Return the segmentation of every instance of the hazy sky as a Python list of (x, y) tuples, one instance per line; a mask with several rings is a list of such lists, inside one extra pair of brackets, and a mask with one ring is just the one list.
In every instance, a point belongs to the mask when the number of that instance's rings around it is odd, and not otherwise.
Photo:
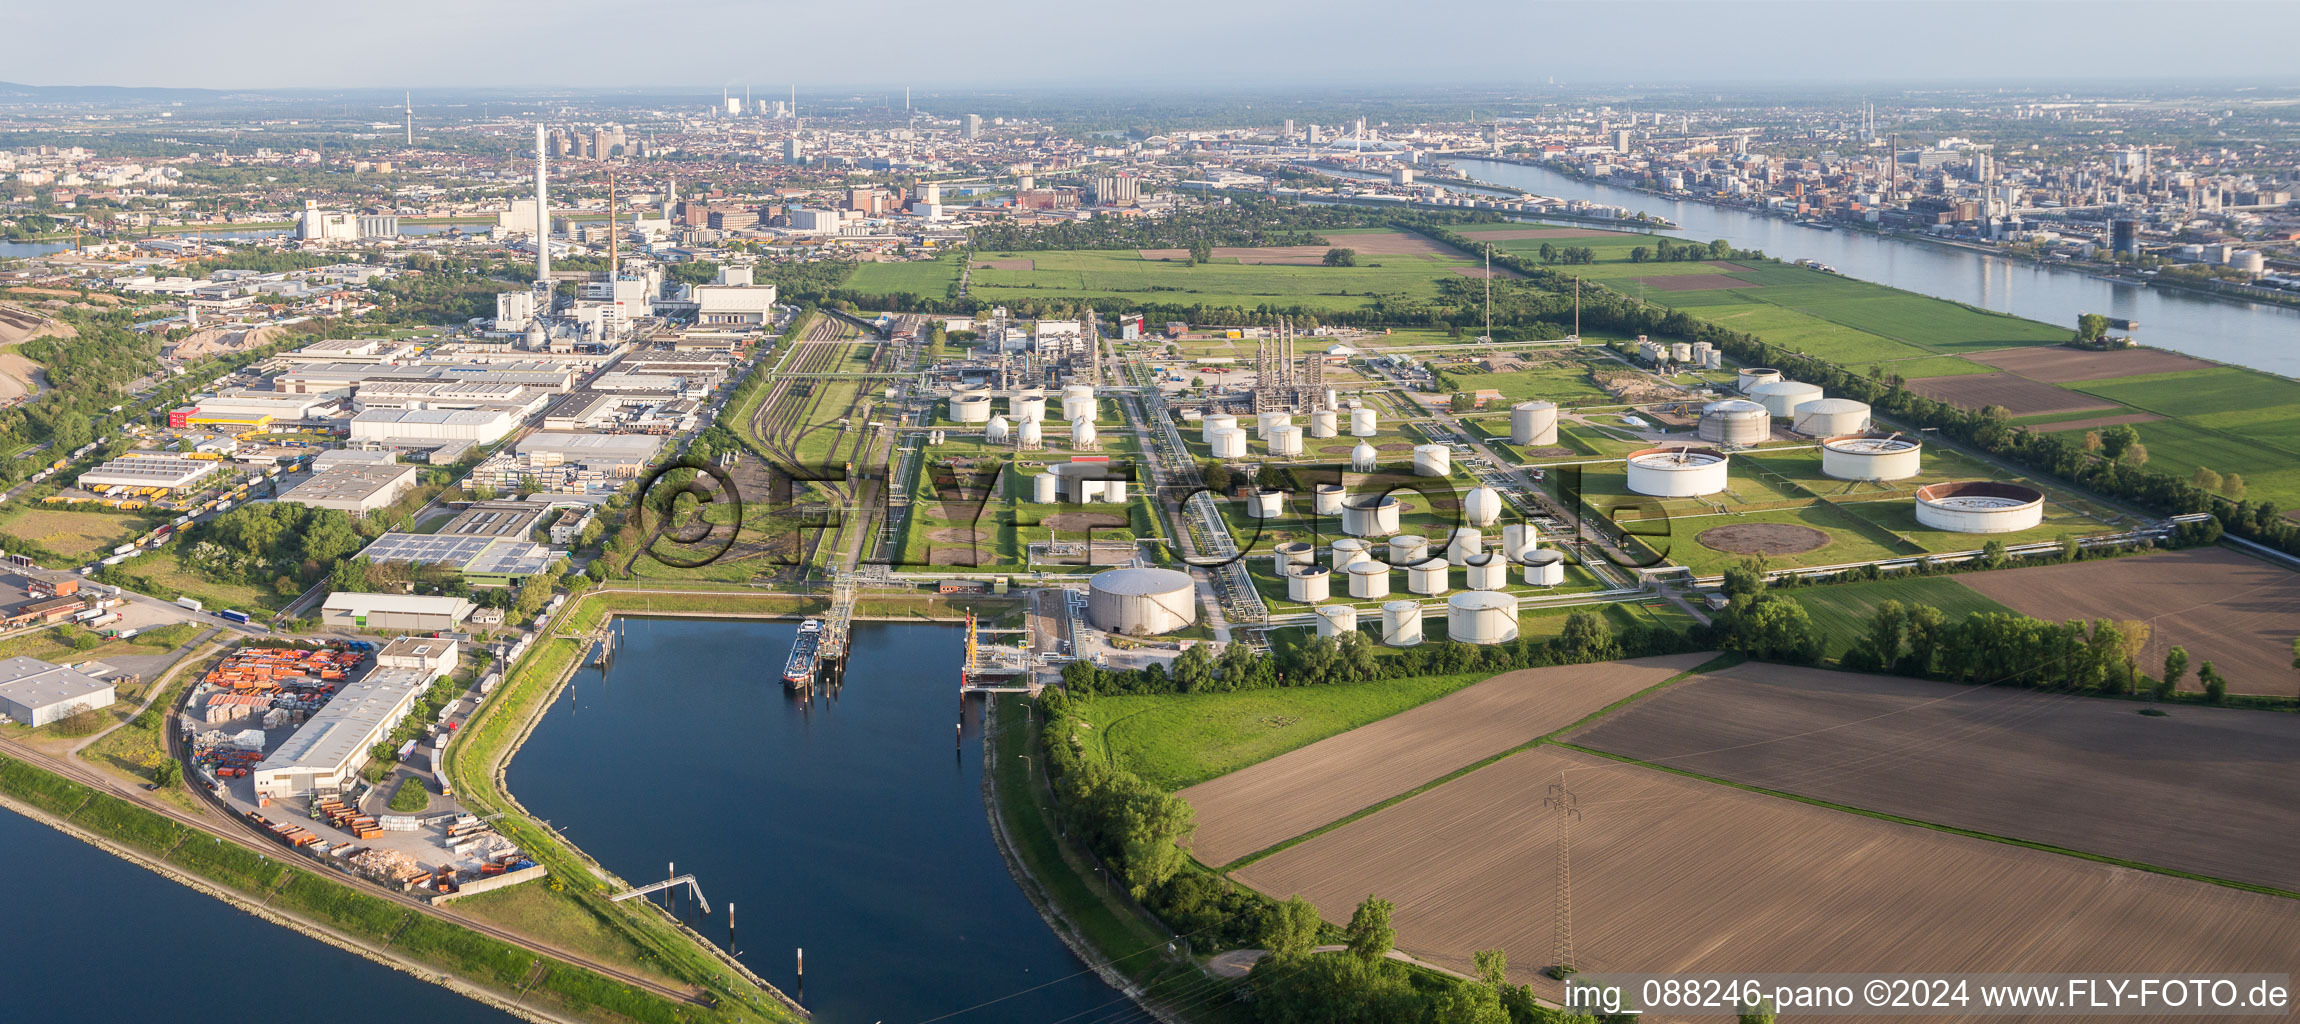
[(2300, 82), (2300, 2), (2117, 2), (2069, 0), (1758, 2), (1287, 0), (1160, 0), (1153, 2), (843, 0), (761, 3), (736, 0), (550, 0), (392, 0), (386, 3), (314, 3), (309, 0), (112, 0), (95, 9), (56, 0), (15, 0), (0, 20), (18, 40), (100, 40), (101, 45), (13, 46), (0, 78), (29, 84), (253, 88), (514, 86), (685, 86), (708, 90), (725, 83), (933, 87), (1117, 85), (1456, 84), (1730, 81), (1794, 82), (2217, 78), (2277, 86)]

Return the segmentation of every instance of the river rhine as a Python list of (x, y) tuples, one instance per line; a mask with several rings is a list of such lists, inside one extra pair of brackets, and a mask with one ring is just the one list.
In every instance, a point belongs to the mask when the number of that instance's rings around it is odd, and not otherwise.
[(2138, 321), (2134, 336), (2144, 344), (2290, 376), (2300, 376), (2300, 310), (2210, 297), (2175, 290), (2112, 283), (2077, 272), (1924, 243), (1886, 239), (1858, 231), (1810, 229), (1779, 218), (1583, 181), (1545, 168), (1459, 157), (1451, 162), (1475, 179), (1557, 198), (1590, 200), (1668, 218), (1681, 226), (1677, 234), (1700, 240), (1723, 238), (1737, 248), (1758, 250), (1783, 259), (1813, 258), (1849, 276), (2073, 329), (2079, 313), (2091, 312)]
[[(508, 783), (524, 805), (621, 877), (641, 881), (663, 878), (669, 864), (696, 876), (715, 913), (690, 919), (699, 932), (724, 944), (727, 902), (736, 904), (736, 952), (754, 971), (803, 1001), (822, 1024), (1137, 1021), (1144, 1017), (1068, 952), (1016, 886), (994, 846), (982, 799), (981, 705), (956, 692), (963, 631), (944, 625), (858, 623), (853, 661), (840, 692), (808, 702), (787, 696), (778, 678), (796, 623), (632, 618), (609, 669), (581, 669), (509, 766)], [(805, 949), (804, 989), (795, 976), (795, 951)]]

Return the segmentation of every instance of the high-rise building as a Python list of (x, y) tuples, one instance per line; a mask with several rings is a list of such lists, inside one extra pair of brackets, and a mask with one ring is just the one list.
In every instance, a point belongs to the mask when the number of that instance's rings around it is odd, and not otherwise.
[(2111, 249), (2114, 254), (2136, 256), (2140, 254), (2140, 247), (2137, 221), (2130, 218), (2117, 218), (2111, 221)]
[(1098, 202), (1104, 205), (1138, 201), (1141, 193), (1141, 179), (1129, 173), (1120, 173), (1097, 176), (1094, 180), (1094, 190)]
[(1614, 147), (1617, 153), (1626, 154), (1631, 151), (1631, 142), (1632, 134), (1629, 130), (1623, 129), (1614, 131)]
[(1281, 138), (1288, 141), (1292, 140), (1295, 135), (1295, 121), (1289, 118), (1284, 120), (1282, 125)]
[(977, 114), (968, 114), (963, 116), (961, 130), (962, 138), (973, 139), (979, 136), (982, 124), (982, 117)]

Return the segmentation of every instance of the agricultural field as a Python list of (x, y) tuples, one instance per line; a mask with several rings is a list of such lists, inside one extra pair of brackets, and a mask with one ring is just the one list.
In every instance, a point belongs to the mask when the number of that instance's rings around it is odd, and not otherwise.
[(1975, 409), (2001, 405), (2011, 417), (2029, 417), (2050, 414), (2116, 409), (2114, 403), (2089, 394), (2007, 373), (1992, 372), (1912, 380), (1907, 386), (1909, 390), (1933, 399)]
[(1190, 850), (1201, 863), (1220, 866), (1310, 831), (1477, 762), (1519, 747), (1710, 659), (1710, 654), (1691, 654), (1610, 663), (1529, 669), (1506, 673), (1436, 701), (1183, 790), (1180, 795), (1197, 810), (1199, 825)]
[(1972, 357), (1975, 361), (2022, 376), (2050, 383), (2082, 382), (2215, 368), (2215, 364), (2166, 350), (2145, 348), (2093, 351), (2056, 346), (2018, 348), (1976, 353)]
[(1218, 250), (1213, 262), (1189, 267), (1183, 258), (1164, 258), (1132, 250), (1099, 250), (979, 254), (970, 278), (969, 295), (981, 301), (1013, 303), (1034, 299), (1090, 299), (1253, 309), (1264, 305), (1315, 310), (1362, 310), (1382, 298), (1430, 301), (1438, 296), (1437, 281), (1473, 268), (1473, 261), (1429, 250), (1413, 253), (1380, 253), (1371, 250), (1399, 233), (1382, 231), (1337, 242), (1336, 247), (1358, 247), (1360, 254), (1356, 267), (1326, 267), (1286, 249), (1267, 251), (1267, 258), (1287, 262), (1247, 262), (1257, 250), (1225, 256)]
[(2024, 614), (2051, 621), (2073, 618), (2135, 619), (2152, 623), (2151, 639), (2142, 656), (2143, 669), (2153, 673), (2172, 644), (2184, 647), (2191, 656), (2191, 672), (2183, 688), (2201, 689), (2192, 672), (2207, 659), (2228, 679), (2230, 692), (2300, 696), (2300, 669), (2293, 668), (2293, 639), (2300, 634), (2300, 575), (2225, 548), (2211, 547), (1966, 575), (1961, 578), (1971, 590)]
[(2005, 612), (2009, 609), (1965, 586), (1958, 577), (1930, 576), (1800, 588), (1780, 591), (1803, 606), (1824, 641), (1824, 658), (1838, 658), (1867, 634), (1868, 623), (1876, 607), (1891, 599), (1907, 606), (1929, 606), (1939, 609), (1949, 621), (1957, 621), (1974, 612)]
[(906, 293), (932, 299), (942, 298), (959, 280), (961, 260), (946, 257), (927, 261), (861, 263), (841, 287), (845, 290), (871, 295), (886, 295)]
[(2181, 705), (2162, 717), (2143, 716), (2127, 701), (1745, 662), (1650, 695), (1567, 738), (1565, 742), (1670, 768), (1885, 814), (2300, 894), (2300, 715)]
[(1545, 744), (1502, 760), (1237, 870), (1231, 877), (1275, 898), (1300, 893), (1337, 924), (1370, 892), (1394, 901), (1398, 949), (1442, 967), (1471, 974), (1471, 951), (1499, 947), (1510, 955), (1512, 977), (1555, 999), (1560, 985), (1536, 973), (1551, 960), (1559, 882), (1559, 820), (1542, 802), (1552, 784), (1565, 784), (1583, 814), (1571, 824), (1574, 951), (1582, 972), (1737, 973), (1779, 970), (1858, 972), (1915, 965), (1937, 972), (2090, 972), (2284, 971), (2300, 938), (2300, 902), (1867, 817), (1707, 782)]
[(16, 502), (0, 508), (0, 531), (76, 560), (91, 559), (109, 555), (114, 547), (134, 539), (163, 520), (127, 513), (65, 510)]

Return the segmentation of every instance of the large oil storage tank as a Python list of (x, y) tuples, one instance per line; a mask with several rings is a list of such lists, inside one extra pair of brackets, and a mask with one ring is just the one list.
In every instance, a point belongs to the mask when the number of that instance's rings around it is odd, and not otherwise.
[(1692, 344), (1684, 342), (1675, 342), (1670, 344), (1670, 357), (1672, 361), (1681, 364), (1690, 363), (1693, 358)]
[(1239, 459), (1246, 457), (1246, 432), (1234, 427), (1215, 431), (1209, 442), (1213, 457), (1220, 459)]
[(1266, 519), (1274, 519), (1283, 516), (1285, 492), (1281, 490), (1265, 488), (1254, 491), (1249, 495), (1246, 513), (1249, 518)]
[(1123, 479), (1110, 479), (1102, 482), (1102, 489), (1101, 500), (1113, 503), (1124, 503), (1127, 499), (1127, 481)]
[(1288, 457), (1299, 456), (1303, 449), (1303, 433), (1300, 428), (1289, 424), (1273, 427), (1267, 436), (1269, 451), (1272, 456)]
[(1265, 411), (1258, 414), (1256, 420), (1256, 439), (1265, 441), (1269, 440), (1272, 432), (1278, 427), (1292, 425), (1291, 415), (1281, 411)]
[(1537, 546), (1539, 541), (1539, 530), (1534, 525), (1526, 523), (1514, 523), (1504, 525), (1502, 531), (1502, 551), (1515, 558), (1518, 553), (1528, 548)]
[(1129, 636), (1162, 634), (1191, 625), (1195, 620), (1197, 611), (1195, 582), (1187, 573), (1154, 567), (1127, 567), (1100, 572), (1089, 580), (1088, 620), (1097, 628)]
[(1724, 490), (1728, 484), (1727, 455), (1713, 448), (1649, 448), (1630, 454), (1627, 459), (1626, 485), (1635, 493), (1664, 497), (1689, 497), (1709, 494)]
[(1304, 541), (1295, 541), (1276, 544), (1273, 553), (1279, 567), (1315, 564), (1316, 547), (1312, 544)]
[(990, 395), (978, 392), (955, 394), (951, 400), (952, 419), (960, 423), (987, 423), (992, 415), (992, 399)]
[(1429, 539), (1420, 535), (1401, 535), (1389, 537), (1387, 545), (1388, 563), (1393, 566), (1404, 567), (1420, 563), (1429, 557)]
[(1515, 598), (1505, 594), (1474, 590), (1453, 595), (1448, 601), (1448, 637), (1456, 642), (1487, 645), (1506, 643), (1518, 637), (1518, 606)]
[(1357, 472), (1371, 472), (1376, 469), (1378, 462), (1378, 451), (1368, 442), (1361, 441), (1353, 448), (1351, 456), (1351, 469)]
[(1523, 581), (1529, 585), (1554, 586), (1564, 583), (1564, 555), (1552, 548), (1533, 552), (1524, 558)]
[(1313, 493), (1313, 513), (1323, 516), (1339, 515), (1348, 497), (1347, 492), (1341, 484), (1326, 483), (1315, 485)]
[(1463, 501), (1464, 522), (1473, 527), (1486, 527), (1498, 522), (1502, 509), (1502, 498), (1492, 487), (1482, 485), (1469, 490)]
[(1329, 557), (1329, 564), (1335, 571), (1339, 572), (1358, 562), (1373, 559), (1369, 543), (1361, 538), (1344, 537), (1335, 539), (1330, 546)]
[(1378, 561), (1366, 560), (1350, 564), (1345, 571), (1348, 577), (1350, 595), (1354, 598), (1379, 598), (1388, 596), (1390, 592), (1390, 566)]
[(2040, 491), (2025, 486), (1989, 481), (1935, 483), (1917, 490), (1915, 497), (1915, 517), (1921, 525), (1937, 529), (1968, 533), (2003, 533), (2023, 531), (2041, 525), (2044, 495)]
[(1339, 413), (1330, 409), (1321, 409), (1313, 412), (1310, 419), (1309, 436), (1315, 438), (1333, 438), (1338, 436)]
[(1777, 369), (1765, 367), (1744, 367), (1737, 372), (1736, 385), (1741, 392), (1747, 393), (1756, 386), (1781, 380), (1783, 375)]
[(1015, 420), (1025, 422), (1045, 419), (1046, 397), (1042, 391), (1019, 391), (1009, 398), (1009, 410)]
[(1449, 565), (1444, 558), (1431, 558), (1407, 568), (1408, 590), (1420, 595), (1437, 595), (1445, 593), (1449, 588)]
[(1342, 516), (1343, 533), (1351, 536), (1366, 537), (1386, 536), (1396, 533), (1399, 527), (1400, 501), (1388, 495), (1362, 495), (1354, 497), (1344, 504)]
[(1696, 434), (1701, 440), (1716, 444), (1739, 446), (1754, 446), (1770, 438), (1770, 414), (1762, 404), (1744, 399), (1727, 399), (1706, 404), (1701, 411)]
[(1516, 445), (1547, 446), (1556, 444), (1558, 407), (1554, 402), (1539, 400), (1516, 403), (1511, 410), (1510, 441)]
[(1064, 419), (1076, 421), (1081, 420), (1091, 421), (1096, 417), (1097, 407), (1095, 390), (1092, 386), (1079, 384), (1066, 386), (1062, 393), (1062, 410)]
[(1300, 603), (1313, 603), (1329, 600), (1331, 575), (1329, 570), (1321, 565), (1295, 566), (1287, 577), (1289, 599)]
[[(1090, 462), (1064, 462), (1052, 465), (1046, 474), (1059, 480), (1059, 497), (1064, 501), (1083, 502), (1099, 499), (1114, 501), (1124, 501), (1124, 480), (1107, 478), (1115, 476), (1117, 471), (1108, 463)], [(1109, 493), (1114, 487), (1118, 496), (1112, 498)]]
[(994, 416), (986, 422), (984, 435), (986, 442), (993, 444), (1002, 444), (1009, 441), (1012, 431), (1009, 421), (1003, 416)]
[(1234, 415), (1222, 414), (1211, 414), (1203, 417), (1200, 422), (1201, 432), (1201, 441), (1212, 445), (1216, 433), (1221, 430), (1236, 429), (1238, 420)]
[(1386, 646), (1408, 647), (1420, 644), (1423, 640), (1422, 609), (1419, 603), (1411, 600), (1400, 600), (1384, 603), (1383, 608), (1383, 641)]
[(1350, 435), (1357, 437), (1372, 437), (1378, 433), (1378, 415), (1373, 409), (1360, 407), (1350, 412)]
[(1918, 438), (1897, 434), (1857, 433), (1830, 437), (1822, 442), (1822, 472), (1832, 478), (1862, 481), (1889, 481), (1911, 478), (1921, 473), (1922, 443)]
[(1031, 476), (1031, 489), (1032, 501), (1043, 504), (1057, 502), (1059, 495), (1060, 477), (1052, 471)]
[(1474, 556), (1482, 554), (1484, 550), (1484, 536), (1481, 530), (1471, 527), (1461, 527), (1453, 530), (1449, 536), (1444, 549), (1444, 559), (1454, 565), (1464, 565)]
[(1792, 418), (1797, 407), (1824, 398), (1823, 391), (1818, 385), (1789, 380), (1779, 380), (1755, 386), (1748, 393), (1752, 399), (1763, 405), (1772, 417), (1785, 419)]
[(1469, 560), (1465, 567), (1465, 586), (1472, 590), (1499, 590), (1506, 586), (1510, 562), (1497, 551), (1477, 556)]
[(1844, 398), (1823, 398), (1797, 405), (1793, 410), (1792, 429), (1800, 434), (1824, 438), (1867, 431), (1870, 425), (1872, 409), (1866, 403)]
[(1040, 447), (1043, 443), (1042, 419), (1022, 419), (1019, 426), (1016, 439), (1019, 446), (1026, 448)]
[(1445, 445), (1431, 444), (1424, 444), (1413, 447), (1413, 463), (1415, 475), (1425, 477), (1444, 477), (1450, 474), (1450, 451)]
[(1321, 637), (1337, 637), (1357, 630), (1357, 609), (1350, 604), (1323, 605), (1315, 609), (1317, 615), (1316, 634)]

